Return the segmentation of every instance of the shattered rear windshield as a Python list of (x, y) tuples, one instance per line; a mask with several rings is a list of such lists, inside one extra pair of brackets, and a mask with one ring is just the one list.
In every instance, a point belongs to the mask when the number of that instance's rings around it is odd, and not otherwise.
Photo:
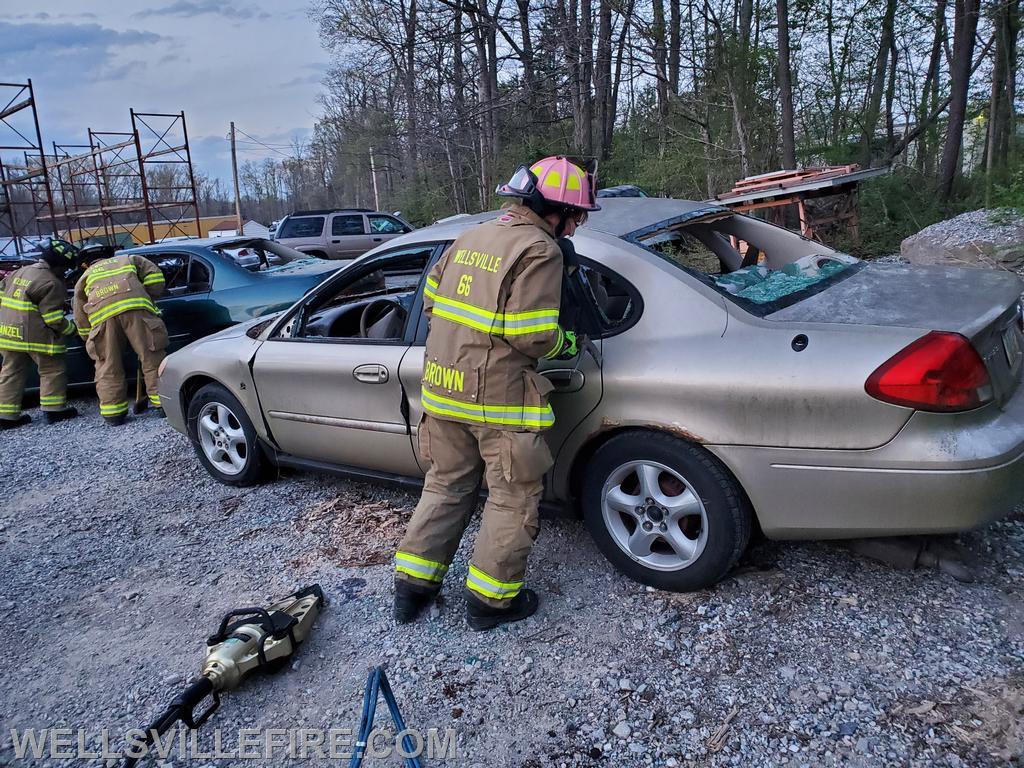
[(667, 222), (627, 236), (668, 261), (701, 279), (747, 308), (777, 306), (779, 302), (792, 303), (817, 286), (825, 287), (825, 281), (849, 271), (861, 262), (857, 259), (785, 229), (751, 217), (724, 211), (715, 211), (696, 218), (692, 217), (677, 223)]

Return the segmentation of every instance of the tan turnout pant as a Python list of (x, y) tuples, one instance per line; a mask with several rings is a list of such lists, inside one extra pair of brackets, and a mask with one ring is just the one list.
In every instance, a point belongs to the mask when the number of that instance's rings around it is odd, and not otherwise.
[(168, 337), (165, 325), (159, 317), (145, 310), (130, 310), (104, 320), (91, 331), (85, 347), (95, 363), (95, 382), (102, 416), (115, 416), (127, 413), (129, 407), (122, 355), (129, 344), (139, 358), (150, 404), (160, 408), (158, 389), (158, 368), (165, 356)]
[(27, 378), (33, 363), (38, 367), (40, 383), (40, 406), (43, 411), (59, 411), (66, 407), (67, 397), (67, 381), (65, 360), (63, 355), (49, 355), (41, 353), (1, 350), (2, 364), (0, 368), (0, 419), (17, 420), (22, 413), (22, 400)]
[(419, 425), (420, 454), (431, 461), (423, 491), (396, 556), (396, 577), (426, 589), (438, 590), (474, 510), (482, 479), (486, 475), (488, 495), (474, 548), (466, 585), (469, 595), (493, 607), (506, 608), (522, 586), (529, 554), (539, 530), (538, 511), (544, 476), (553, 464), (549, 449), (540, 433), (508, 431), (438, 419), (426, 414)]

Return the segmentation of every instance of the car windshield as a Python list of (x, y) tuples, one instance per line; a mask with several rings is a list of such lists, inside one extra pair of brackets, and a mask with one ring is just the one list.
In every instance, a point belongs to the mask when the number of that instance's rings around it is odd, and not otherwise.
[(221, 245), (212, 246), (213, 250), (224, 255), (249, 271), (268, 271), (274, 268), (303, 261), (310, 260), (309, 256), (279, 243), (261, 238), (247, 240), (232, 240)]
[(848, 271), (860, 260), (790, 231), (748, 216), (716, 211), (684, 222), (649, 228), (636, 237), (640, 243), (678, 267), (703, 278), (721, 292), (754, 305), (773, 305), (782, 300), (789, 303), (800, 294), (832, 277)]

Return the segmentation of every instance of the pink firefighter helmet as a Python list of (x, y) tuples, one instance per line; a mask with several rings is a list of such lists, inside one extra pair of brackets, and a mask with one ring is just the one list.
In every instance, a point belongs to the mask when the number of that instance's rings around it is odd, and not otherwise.
[(587, 211), (600, 210), (595, 194), (595, 182), (592, 174), (563, 156), (551, 156), (538, 161), (529, 167), (521, 166), (507, 183), (497, 187), (496, 195), (514, 197), (540, 202), (539, 198), (551, 205), (569, 207)]

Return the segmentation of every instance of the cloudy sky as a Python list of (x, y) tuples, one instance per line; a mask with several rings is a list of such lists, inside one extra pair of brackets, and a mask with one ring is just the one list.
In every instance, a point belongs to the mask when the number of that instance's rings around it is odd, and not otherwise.
[[(45, 0), (22, 4), (4, 0), (5, 8), (21, 7), (13, 13), (0, 12), (0, 82), (22, 82), (31, 77), (36, 92), (44, 143), (87, 143), (86, 130), (130, 131), (129, 108), (152, 112), (185, 112), (195, 167), (227, 181), (230, 177), (230, 154), (226, 136), (230, 120), (255, 139), (279, 146), (309, 135), (318, 112), (317, 95), (329, 59), (318, 39), (316, 25), (307, 15), (310, 0), (136, 0), (132, 2)], [(248, 142), (239, 158), (252, 160), (276, 154)]]

